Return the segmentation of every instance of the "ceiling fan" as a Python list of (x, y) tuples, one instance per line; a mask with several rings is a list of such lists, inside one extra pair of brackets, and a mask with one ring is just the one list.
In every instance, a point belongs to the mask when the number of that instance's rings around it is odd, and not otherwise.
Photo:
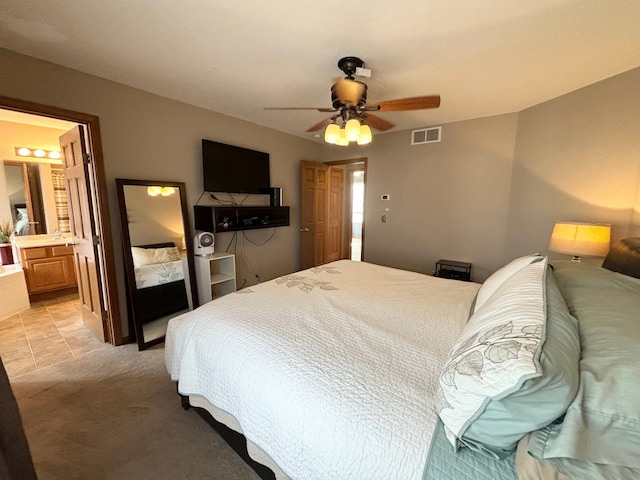
[(395, 125), (391, 122), (371, 113), (376, 112), (405, 111), (437, 108), (440, 104), (440, 96), (436, 95), (406, 98), (379, 102), (374, 104), (367, 104), (367, 84), (354, 79), (353, 75), (359, 72), (366, 72), (363, 61), (356, 57), (344, 57), (338, 61), (338, 68), (346, 74), (345, 79), (339, 79), (331, 88), (332, 108), (316, 107), (265, 107), (265, 110), (315, 110), (333, 114), (305, 131), (314, 132), (326, 127), (325, 134), (325, 141), (341, 145), (348, 145), (350, 141), (356, 141), (360, 144), (370, 143), (372, 137), (370, 127), (383, 131), (389, 130)]

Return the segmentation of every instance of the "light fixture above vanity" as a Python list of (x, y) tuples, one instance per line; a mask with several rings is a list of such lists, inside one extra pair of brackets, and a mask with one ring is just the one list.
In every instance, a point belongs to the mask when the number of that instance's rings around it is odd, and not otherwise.
[(61, 157), (60, 151), (54, 150), (47, 150), (38, 148), (22, 147), (15, 147), (15, 154), (18, 156), (23, 157), (46, 158), (55, 160), (59, 160)]

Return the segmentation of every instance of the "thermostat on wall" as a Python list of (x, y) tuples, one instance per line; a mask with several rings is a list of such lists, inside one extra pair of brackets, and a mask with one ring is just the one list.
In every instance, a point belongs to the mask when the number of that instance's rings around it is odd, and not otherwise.
[(382, 194), (381, 196), (381, 200), (390, 200), (390, 194)]

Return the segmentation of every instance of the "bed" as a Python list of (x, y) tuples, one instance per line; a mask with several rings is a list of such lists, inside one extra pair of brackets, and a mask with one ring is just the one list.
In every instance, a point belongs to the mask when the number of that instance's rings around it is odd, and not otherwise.
[[(621, 401), (613, 406), (619, 422), (611, 427), (617, 441), (626, 441), (626, 449), (598, 453), (597, 442), (607, 440), (607, 426), (603, 422), (590, 437), (595, 443), (584, 448), (575, 438), (586, 435), (580, 412), (609, 408), (604, 394), (593, 405), (593, 373), (607, 377), (606, 362), (622, 363), (615, 375), (626, 380), (623, 386), (614, 379), (606, 385), (610, 392), (638, 385), (638, 317), (640, 310), (640, 281), (627, 270), (640, 249), (639, 239), (627, 239), (624, 248), (629, 250), (606, 269), (573, 262), (549, 262), (545, 256), (531, 255), (516, 259), (490, 277), (483, 285), (439, 278), (360, 262), (340, 261), (289, 275), (227, 295), (168, 322), (165, 356), (166, 366), (181, 395), (200, 412), (207, 412), (224, 431), (245, 435), (248, 456), (263, 467), (255, 468), (263, 478), (292, 479), (486, 479), (552, 478), (639, 478), (640, 466), (632, 453), (640, 452), (640, 433), (627, 425), (640, 425), (637, 407), (627, 405), (628, 391), (620, 392)], [(614, 349), (613, 358), (603, 354), (603, 340), (618, 343), (617, 334), (627, 338), (622, 349)]]

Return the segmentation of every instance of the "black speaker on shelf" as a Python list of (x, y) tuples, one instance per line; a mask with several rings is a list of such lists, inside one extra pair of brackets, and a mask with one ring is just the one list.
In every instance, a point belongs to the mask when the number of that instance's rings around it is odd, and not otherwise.
[(270, 206), (277, 207), (282, 206), (282, 188), (278, 187), (273, 187), (269, 189), (270, 199)]

